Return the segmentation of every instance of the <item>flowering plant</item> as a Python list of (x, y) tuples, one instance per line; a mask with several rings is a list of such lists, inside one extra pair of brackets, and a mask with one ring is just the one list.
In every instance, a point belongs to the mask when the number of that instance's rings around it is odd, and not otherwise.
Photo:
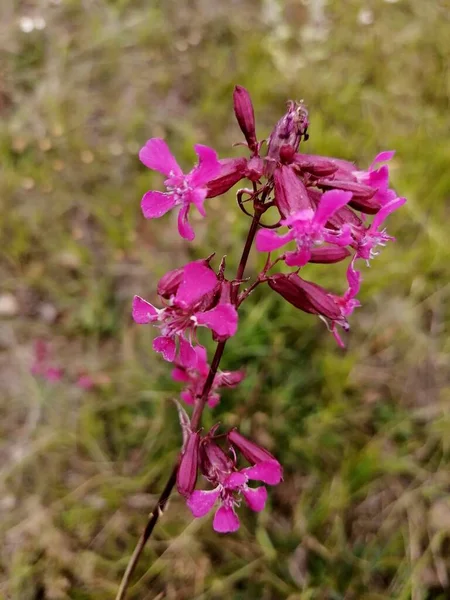
[[(406, 202), (389, 187), (389, 164), (394, 152), (380, 152), (367, 170), (361, 170), (349, 161), (303, 153), (303, 144), (308, 140), (309, 116), (303, 102), (289, 102), (285, 113), (266, 140), (257, 140), (253, 104), (246, 89), (236, 85), (233, 96), (235, 116), (245, 139), (248, 156), (219, 159), (215, 151), (207, 146), (195, 145), (199, 163), (185, 175), (163, 139), (149, 139), (138, 155), (146, 167), (164, 174), (166, 191), (149, 191), (143, 196), (141, 206), (145, 218), (158, 218), (178, 207), (178, 231), (184, 239), (192, 241), (196, 235), (188, 219), (192, 204), (204, 218), (207, 199), (224, 194), (244, 178), (250, 184), (236, 192), (238, 205), (251, 222), (237, 271), (233, 278), (227, 280), (225, 258), (215, 272), (212, 265), (213, 255), (172, 270), (161, 279), (157, 288), (162, 308), (157, 307), (137, 295), (134, 300), (132, 312), (135, 323), (155, 325), (161, 333), (153, 342), (153, 349), (175, 365), (171, 377), (185, 385), (180, 398), (193, 408), (191, 416), (179, 405), (183, 445), (171, 475), (152, 513), (125, 574), (116, 600), (122, 599), (137, 561), (175, 485), (195, 518), (205, 516), (217, 505), (213, 523), (214, 530), (222, 534), (236, 531), (240, 525), (236, 510), (242, 500), (252, 511), (261, 511), (266, 503), (267, 491), (263, 484), (255, 488), (249, 483), (255, 481), (272, 486), (282, 482), (282, 466), (269, 451), (245, 437), (236, 429), (218, 434), (218, 424), (208, 432), (201, 431), (202, 414), (206, 406), (213, 408), (219, 404), (221, 387), (234, 387), (242, 381), (245, 373), (218, 370), (227, 340), (236, 334), (238, 326), (238, 309), (256, 287), (264, 284), (299, 310), (319, 316), (327, 325), (339, 345), (344, 345), (337, 328), (349, 331), (348, 318), (361, 303), (356, 299), (362, 280), (359, 264), (368, 263), (378, 254), (378, 247), (393, 239), (381, 226), (387, 216)], [(346, 289), (341, 296), (298, 274), (309, 263), (331, 264), (348, 260)], [(266, 253), (265, 265), (253, 282), (244, 279), (247, 261), (254, 242), (257, 251)], [(209, 328), (217, 346), (209, 366), (206, 350), (197, 340), (197, 327)], [(272, 224), (262, 223), (262, 215), (273, 206), (278, 211), (278, 220)], [(211, 485), (211, 489), (196, 489), (199, 473)], [(277, 273), (274, 268), (284, 263), (285, 268)], [(248, 466), (239, 466), (241, 458)]]

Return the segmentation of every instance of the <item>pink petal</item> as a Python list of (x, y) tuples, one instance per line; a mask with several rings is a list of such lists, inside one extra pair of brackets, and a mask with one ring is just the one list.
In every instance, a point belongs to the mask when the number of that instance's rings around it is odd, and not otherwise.
[(163, 336), (155, 338), (153, 345), (153, 349), (157, 352), (162, 354), (164, 359), (169, 362), (173, 362), (175, 358), (176, 352), (176, 345), (173, 339), (169, 337)]
[(184, 338), (180, 336), (179, 339), (180, 350), (179, 355), (179, 361), (182, 366), (188, 369), (195, 369), (197, 365), (197, 355), (191, 343)]
[(205, 186), (210, 181), (219, 175), (221, 169), (221, 165), (218, 161), (217, 153), (210, 147), (202, 145), (195, 145), (194, 148), (199, 158), (199, 163), (188, 175), (191, 186), (195, 188)]
[(178, 288), (175, 298), (176, 305), (189, 306), (196, 303), (206, 295), (214, 290), (217, 285), (217, 276), (211, 268), (199, 262), (192, 262), (187, 264), (184, 268), (183, 278), (182, 282)]
[(239, 488), (246, 484), (248, 480), (248, 476), (242, 472), (233, 472), (226, 478), (223, 484), (226, 489), (234, 489)]
[(230, 304), (220, 304), (209, 311), (196, 313), (195, 316), (198, 324), (205, 326), (212, 330), (217, 336), (230, 337), (236, 334), (238, 317), (237, 312), (234, 306)]
[(246, 474), (248, 478), (258, 480), (270, 485), (278, 485), (282, 479), (282, 466), (276, 461), (266, 461), (257, 464), (252, 467), (247, 468), (242, 471)]
[(191, 241), (195, 238), (195, 234), (193, 230), (188, 221), (189, 204), (186, 204), (181, 207), (178, 217), (178, 229), (180, 236), (189, 241)]
[(188, 390), (187, 390), (180, 392), (180, 397), (186, 404), (190, 405), (194, 405), (195, 403), (195, 398), (192, 392)]
[(376, 164), (382, 162), (386, 162), (392, 159), (395, 154), (395, 151), (384, 151), (380, 153), (374, 158), (374, 159), (369, 168), (369, 170), (374, 170)]
[(321, 198), (314, 217), (314, 223), (320, 226), (324, 226), (331, 216), (338, 210), (347, 204), (352, 199), (352, 193), (339, 190), (331, 190), (324, 193)]
[(199, 345), (194, 348), (197, 355), (197, 368), (200, 373), (206, 375), (209, 371), (209, 366), (207, 362), (207, 352), (205, 347)]
[(151, 304), (139, 296), (135, 296), (133, 300), (132, 309), (132, 317), (135, 322), (139, 324), (146, 324), (154, 321), (158, 319), (159, 311)]
[(148, 219), (157, 218), (161, 217), (175, 206), (175, 200), (173, 196), (168, 194), (156, 191), (150, 191), (145, 193), (141, 202), (141, 207), (144, 217)]
[(264, 509), (267, 498), (267, 491), (265, 487), (262, 486), (257, 488), (248, 488), (242, 492), (246, 502), (251, 509), (256, 512), (260, 512)]
[(298, 266), (300, 267), (306, 265), (309, 261), (311, 257), (311, 250), (306, 247), (302, 247), (299, 251), (291, 252), (287, 252), (285, 256), (285, 261), (288, 266)]
[(189, 196), (189, 202), (195, 205), (201, 216), (204, 217), (206, 216), (206, 212), (204, 208), (204, 201), (206, 197), (207, 193), (207, 187), (203, 188), (198, 188), (190, 191)]
[(209, 407), (212, 408), (216, 407), (220, 402), (220, 396), (216, 393), (210, 393), (208, 396), (208, 400), (207, 402)]
[(46, 380), (53, 383), (61, 380), (63, 376), (64, 372), (61, 368), (53, 367), (49, 367), (44, 371), (43, 375)]
[(356, 270), (354, 267), (354, 258), (349, 265), (347, 271), (347, 279), (349, 287), (345, 295), (346, 298), (354, 298), (359, 292), (361, 284), (362, 277), (361, 272)]
[(213, 528), (216, 532), (221, 533), (228, 533), (233, 532), (238, 530), (240, 525), (239, 520), (233, 508), (225, 506), (221, 506), (217, 511), (214, 518), (213, 523)]
[(275, 231), (266, 229), (262, 229), (257, 232), (256, 237), (256, 249), (261, 252), (270, 252), (277, 249), (281, 247), (293, 239), (293, 233), (291, 231), (284, 235), (280, 236)]
[(393, 212), (399, 208), (406, 203), (406, 198), (399, 197), (390, 201), (382, 207), (378, 213), (376, 214), (370, 227), (371, 231), (377, 230), (384, 220)]
[(171, 376), (174, 381), (178, 382), (185, 383), (190, 381), (190, 378), (185, 369), (177, 367), (176, 368), (172, 370)]
[(169, 149), (166, 142), (160, 138), (153, 138), (148, 140), (145, 146), (139, 151), (139, 158), (144, 165), (153, 170), (155, 170), (167, 176), (171, 174), (179, 176), (183, 174), (181, 169)]
[(212, 490), (197, 490), (193, 492), (190, 496), (187, 501), (187, 506), (191, 511), (194, 517), (199, 518), (204, 516), (211, 510), (215, 503), (220, 493), (220, 485), (218, 487)]

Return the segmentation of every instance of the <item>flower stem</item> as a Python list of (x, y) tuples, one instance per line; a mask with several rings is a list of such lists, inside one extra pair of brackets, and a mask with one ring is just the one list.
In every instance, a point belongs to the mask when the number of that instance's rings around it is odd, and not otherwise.
[[(179, 461), (178, 457), (169, 478), (159, 498), (150, 514), (144, 530), (141, 535), (130, 559), (123, 577), (115, 600), (124, 600), (130, 581), (146, 543), (150, 537), (159, 518), (163, 513), (171, 493), (176, 483)], [(202, 392), (196, 403), (191, 420), (191, 430), (197, 430), (201, 423), (202, 415), (218, 369), (226, 344), (226, 340), (218, 343)], [(257, 231), (262, 212), (255, 207), (255, 211), (238, 267), (236, 277), (236, 281), (241, 281), (243, 277), (252, 245)], [(232, 301), (236, 304), (238, 299), (239, 291), (239, 282), (233, 289)]]

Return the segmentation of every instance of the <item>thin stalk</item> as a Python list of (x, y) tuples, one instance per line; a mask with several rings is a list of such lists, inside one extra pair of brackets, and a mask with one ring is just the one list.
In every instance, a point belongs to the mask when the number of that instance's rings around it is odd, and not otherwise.
[[(179, 461), (178, 457), (170, 476), (159, 498), (150, 514), (144, 530), (141, 535), (130, 559), (123, 577), (115, 600), (124, 600), (132, 577), (146, 543), (150, 537), (156, 524), (163, 513), (171, 493), (176, 483)], [(197, 430), (201, 424), (202, 414), (214, 381), (226, 345), (226, 341), (218, 343), (201, 395), (196, 403), (191, 420), (191, 430)], [(255, 205), (255, 211), (238, 267), (235, 280), (241, 281), (243, 277), (252, 245), (258, 228), (262, 210), (257, 210)], [(239, 293), (239, 283), (233, 288), (231, 301), (236, 305)]]

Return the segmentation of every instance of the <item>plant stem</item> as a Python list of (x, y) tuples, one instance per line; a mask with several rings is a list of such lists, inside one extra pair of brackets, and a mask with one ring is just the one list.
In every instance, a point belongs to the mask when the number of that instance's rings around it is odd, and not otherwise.
[[(159, 518), (163, 513), (171, 493), (176, 483), (179, 460), (178, 457), (169, 478), (159, 498), (150, 514), (144, 530), (141, 535), (133, 553), (129, 561), (123, 577), (115, 600), (124, 600), (130, 581), (146, 543), (150, 537)], [(218, 343), (202, 392), (195, 405), (191, 420), (191, 430), (197, 430), (201, 423), (202, 415), (218, 369), (226, 344), (226, 340)], [(238, 267), (235, 280), (241, 281), (243, 277), (252, 245), (257, 231), (262, 212), (255, 207), (255, 211)], [(233, 288), (231, 301), (236, 305), (238, 298), (240, 285), (238, 282)]]

